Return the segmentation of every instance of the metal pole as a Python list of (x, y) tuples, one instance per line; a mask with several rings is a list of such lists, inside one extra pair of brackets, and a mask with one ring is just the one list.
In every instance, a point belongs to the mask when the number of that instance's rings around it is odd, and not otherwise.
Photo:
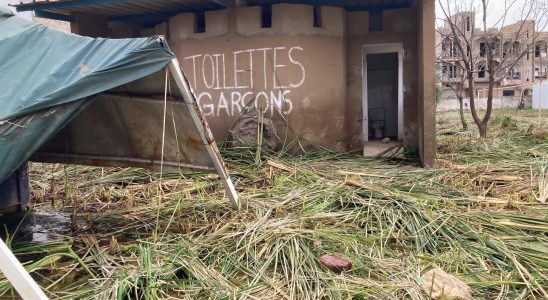
[(208, 152), (213, 162), (219, 176), (224, 185), (226, 191), (231, 203), (233, 209), (238, 210), (240, 207), (238, 196), (218, 149), (212, 134), (205, 118), (201, 112), (194, 95), (188, 83), (181, 70), (178, 60), (174, 58), (169, 65), (169, 67), (172, 75), (184, 99), (185, 103), (189, 104), (188, 107), (193, 120), (196, 127), (202, 137), (202, 141)]
[(542, 91), (543, 87), (542, 86), (543, 81), (542, 66), (543, 68), (542, 61), (542, 57), (540, 57), (539, 62), (540, 60), (539, 72), (541, 76), (540, 75), (539, 92), (539, 97), (538, 106), (539, 104), (538, 111), (538, 122), (539, 128), (541, 125), (541, 109), (542, 95)]
[(6, 277), (19, 294), (23, 300), (46, 300), (48, 299), (44, 293), (33, 279), (1, 239), (0, 240), (0, 270)]

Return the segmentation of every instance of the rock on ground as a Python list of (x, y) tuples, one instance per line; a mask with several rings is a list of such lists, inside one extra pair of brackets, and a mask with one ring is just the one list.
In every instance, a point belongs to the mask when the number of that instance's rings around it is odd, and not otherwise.
[(440, 268), (435, 268), (424, 273), (419, 281), (419, 284), (424, 292), (428, 295), (430, 295), (432, 299), (441, 300), (473, 300), (471, 288), (462, 281), (456, 277), (447, 273)]
[(346, 256), (342, 254), (338, 253), (335, 253), (331, 254), (327, 254), (320, 257), (320, 262), (325, 266), (332, 271), (337, 273), (341, 273), (343, 271), (350, 270), (352, 267), (352, 263), (350, 259)]
[[(241, 116), (229, 135), (228, 146), (231, 147), (243, 147), (256, 148), (258, 140), (259, 118), (257, 111), (254, 109)], [(276, 133), (274, 121), (267, 117), (263, 117), (262, 127), (262, 148), (272, 150), (278, 150), (281, 146), (281, 142)]]

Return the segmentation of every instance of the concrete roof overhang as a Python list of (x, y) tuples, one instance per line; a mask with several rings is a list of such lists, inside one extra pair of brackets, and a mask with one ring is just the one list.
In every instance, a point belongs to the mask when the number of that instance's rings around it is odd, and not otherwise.
[(417, 0), (284, 0), (177, 0), (23, 0), (18, 4), (12, 4), (19, 11), (34, 11), (36, 16), (51, 19), (71, 21), (75, 13), (87, 13), (97, 15), (107, 16), (109, 21), (113, 22), (120, 21), (127, 21), (148, 24), (155, 24), (163, 22), (175, 15), (187, 12), (203, 13), (205, 11), (224, 9), (242, 5), (253, 6), (267, 6), (279, 3), (287, 3), (345, 7), (348, 11), (394, 9), (411, 7), (416, 5)]

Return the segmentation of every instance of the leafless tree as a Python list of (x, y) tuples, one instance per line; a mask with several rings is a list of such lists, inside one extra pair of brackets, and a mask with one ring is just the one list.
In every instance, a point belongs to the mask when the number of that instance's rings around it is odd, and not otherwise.
[[(443, 71), (443, 73), (450, 78), (444, 78), (445, 82), (445, 85), (457, 99), (459, 103), (459, 112), (462, 129), (466, 131), (468, 128), (468, 124), (466, 121), (464, 113), (464, 103), (465, 92), (467, 88), (466, 82), (466, 74), (460, 69), (458, 69), (458, 65), (441, 57), (438, 56), (436, 60), (437, 63)], [(447, 69), (449, 67), (455, 68), (451, 71), (451, 75), (446, 75), (449, 73)], [(457, 78), (452, 78), (453, 73), (460, 74), (459, 76), (454, 76)], [(442, 95), (446, 90), (442, 90)]]
[[(514, 68), (527, 56), (533, 54), (536, 41), (541, 30), (545, 28), (548, 11), (544, 8), (547, 0), (510, 0), (504, 1), (505, 7), (494, 27), (489, 29), (487, 22), (489, 0), (438, 0), (443, 16), (444, 26), (437, 31), (441, 35), (442, 51), (438, 61), (445, 66), (450, 77), (459, 88), (467, 90), (470, 104), (470, 112), (482, 138), (487, 136), (487, 129), (492, 113), (494, 92), (503, 80), (515, 76)], [(487, 83), (487, 101), (485, 114), (481, 117), (476, 101), (476, 78), (483, 78)], [(474, 13), (479, 10), (481, 18), (480, 24), (475, 24)], [(522, 20), (510, 26), (506, 24), (512, 17)], [(518, 17), (514, 12), (520, 12)]]

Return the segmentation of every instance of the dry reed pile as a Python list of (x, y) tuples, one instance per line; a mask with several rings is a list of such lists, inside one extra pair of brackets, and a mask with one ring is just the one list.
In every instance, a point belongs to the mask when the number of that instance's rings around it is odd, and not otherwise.
[[(58, 231), (53, 241), (40, 243), (12, 241), (12, 247), (52, 299), (245, 299), (428, 299), (417, 285), (422, 272), (435, 266), (461, 278), (472, 288), (476, 299), (548, 299), (548, 132), (547, 113), (541, 126), (536, 123), (534, 112), (502, 111), (491, 126), (491, 138), (480, 142), (473, 132), (459, 132), (457, 114), (450, 113), (439, 116), (439, 169), (418, 169), (414, 163), (402, 160), (368, 159), (319, 151), (296, 157), (264, 153), (257, 159), (255, 150), (225, 151), (224, 155), (244, 205), (239, 213), (232, 211), (215, 176), (200, 174), (169, 174), (160, 179), (157, 175), (141, 170), (34, 164), (32, 168), (33, 195), (42, 209), (62, 211), (73, 216), (66, 226), (73, 230)], [(343, 253), (353, 261), (353, 268), (340, 274), (332, 273), (318, 261), (321, 254)], [(14, 292), (3, 279), (0, 283), (0, 293), (10, 297)]]

